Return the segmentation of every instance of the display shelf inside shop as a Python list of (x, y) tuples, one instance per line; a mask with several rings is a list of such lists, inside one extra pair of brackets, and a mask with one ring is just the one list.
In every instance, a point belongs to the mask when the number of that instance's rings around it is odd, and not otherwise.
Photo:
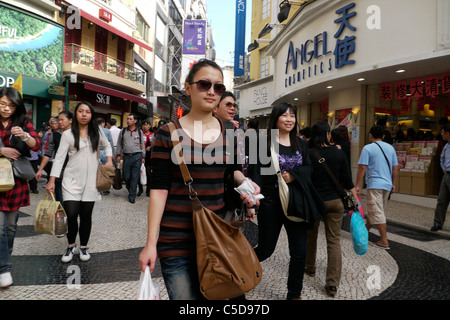
[(434, 140), (432, 141), (411, 141), (394, 144), (397, 156), (399, 167), (399, 173), (397, 181), (396, 190), (400, 193), (418, 195), (437, 195), (439, 187), (439, 156), (437, 153), (439, 141)]

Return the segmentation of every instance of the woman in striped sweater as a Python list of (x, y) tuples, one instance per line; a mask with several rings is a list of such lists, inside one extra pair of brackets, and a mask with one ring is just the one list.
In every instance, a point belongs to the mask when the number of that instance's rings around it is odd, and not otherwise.
[[(160, 260), (162, 273), (170, 299), (178, 300), (203, 299), (199, 285), (195, 247), (195, 236), (193, 228), (192, 207), (188, 189), (184, 182), (178, 165), (172, 161), (172, 152), (173, 146), (168, 126), (164, 125), (156, 132), (152, 148), (152, 170), (150, 198), (148, 209), (148, 233), (146, 245), (139, 257), (140, 268), (143, 272), (148, 264), (151, 272), (154, 270), (157, 256)], [(226, 211), (224, 197), (224, 173), (228, 166), (232, 166), (235, 181), (238, 185), (246, 179), (241, 171), (241, 165), (236, 165), (235, 156), (226, 152), (228, 141), (225, 136), (225, 128), (222, 122), (213, 116), (213, 110), (217, 105), (222, 94), (225, 90), (223, 83), (223, 74), (219, 66), (210, 60), (202, 59), (192, 67), (186, 79), (185, 89), (191, 100), (191, 109), (189, 114), (174, 122), (183, 150), (184, 158), (193, 179), (193, 187), (203, 205), (224, 218)], [(255, 204), (246, 196), (244, 201), (250, 208)], [(259, 187), (253, 183), (256, 190), (255, 194), (259, 193)]]

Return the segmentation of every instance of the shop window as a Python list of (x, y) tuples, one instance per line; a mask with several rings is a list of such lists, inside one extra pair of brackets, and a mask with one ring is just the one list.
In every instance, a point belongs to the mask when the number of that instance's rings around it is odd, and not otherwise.
[(140, 34), (144, 41), (148, 42), (148, 35), (149, 27), (142, 16), (137, 11), (136, 18), (136, 22), (137, 30)]

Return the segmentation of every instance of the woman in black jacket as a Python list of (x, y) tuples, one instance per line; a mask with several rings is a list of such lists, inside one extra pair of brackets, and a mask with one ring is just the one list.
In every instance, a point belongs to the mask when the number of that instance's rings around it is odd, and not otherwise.
[[(325, 232), (327, 244), (327, 253), (328, 261), (326, 275), (326, 290), (329, 295), (334, 296), (340, 283), (342, 260), (340, 241), (341, 237), (341, 228), (344, 212), (344, 207), (338, 189), (329, 176), (322, 163), (323, 159), (335, 176), (337, 180), (344, 189), (349, 189), (357, 200), (357, 195), (353, 184), (346, 157), (344, 152), (336, 147), (330, 144), (331, 137), (330, 126), (324, 122), (317, 122), (312, 128), (312, 135), (309, 143), (311, 163), (313, 168), (312, 179), (313, 184), (325, 203), (326, 208), (326, 212), (323, 219), (325, 224)], [(306, 274), (310, 276), (314, 276), (316, 267), (315, 263), (316, 257), (317, 242), (318, 230), (320, 221), (316, 221), (314, 228), (308, 230), (307, 245), (306, 270)]]
[[(315, 205), (314, 199), (321, 201), (318, 195), (314, 198), (309, 192), (316, 192), (312, 186), (310, 177), (311, 171), (307, 145), (305, 141), (297, 136), (297, 112), (295, 107), (286, 103), (281, 103), (274, 106), (272, 111), (268, 130), (267, 139), (261, 134), (259, 141), (267, 141), (267, 150), (259, 152), (250, 146), (250, 153), (255, 152), (259, 154), (257, 166), (256, 175), (250, 176), (261, 188), (261, 192), (265, 197), (261, 202), (258, 215), (258, 245), (255, 249), (258, 259), (262, 261), (270, 257), (274, 251), (282, 228), (284, 225), (288, 238), (290, 258), (287, 285), (287, 299), (300, 299), (303, 283), (303, 276), (305, 268), (306, 246), (306, 233), (308, 222), (321, 214), (310, 208)], [(279, 164), (281, 177), (289, 186), (289, 194), (297, 181), (295, 175), (301, 176), (301, 183), (309, 189), (301, 194), (303, 202), (294, 204), (289, 201), (289, 212), (284, 212), (279, 194), (279, 185), (277, 173), (271, 165), (274, 161), (262, 161), (261, 154), (270, 155), (268, 159), (275, 159)], [(302, 208), (300, 213), (296, 208)], [(274, 148), (270, 149), (273, 143)]]

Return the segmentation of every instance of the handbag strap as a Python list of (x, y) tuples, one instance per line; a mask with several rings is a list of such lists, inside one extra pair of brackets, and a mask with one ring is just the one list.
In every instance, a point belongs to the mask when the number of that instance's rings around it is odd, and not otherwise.
[(319, 163), (322, 164), (322, 165), (328, 174), (330, 178), (331, 179), (338, 189), (342, 196), (346, 195), (346, 193), (327, 164), (326, 163), (325, 158), (321, 156), (317, 149), (318, 148), (312, 148), (311, 150), (315, 155), (318, 160)]
[(374, 143), (379, 147), (383, 154), (386, 160), (389, 170), (391, 174), (392, 177), (392, 170), (390, 164), (386, 155), (381, 146), (376, 142)]
[(176, 132), (176, 128), (174, 123), (172, 122), (171, 121), (168, 125), (170, 132), (170, 134), (178, 164), (180, 168), (185, 184), (188, 185), (192, 184), (193, 180), (191, 176), (187, 166), (184, 160), (182, 149), (180, 143), (178, 134)]
[[(182, 174), (185, 185), (187, 185), (189, 189), (189, 196), (192, 201), (195, 201), (194, 205), (199, 205), (201, 204), (194, 189), (192, 188), (193, 179), (186, 164), (184, 160), (182, 149), (180, 143), (178, 133), (177, 135), (175, 124), (171, 121), (168, 125), (173, 146), (177, 160), (179, 166)], [(224, 220), (236, 227), (243, 227), (243, 220), (234, 220), (234, 216), (235, 212), (230, 210), (226, 214)]]

